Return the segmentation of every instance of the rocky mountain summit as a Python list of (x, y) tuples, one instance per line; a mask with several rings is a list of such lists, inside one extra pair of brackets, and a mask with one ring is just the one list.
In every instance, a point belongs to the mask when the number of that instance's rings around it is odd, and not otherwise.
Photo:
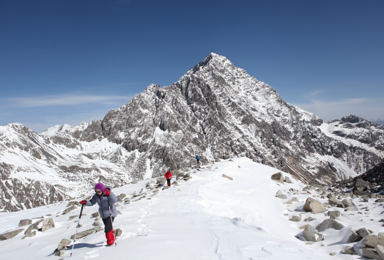
[[(57, 126), (46, 130), (40, 135), (19, 124), (12, 124), (0, 128), (0, 171), (2, 175), (0, 199), (0, 209), (12, 211), (62, 200), (66, 196), (79, 196), (91, 188), (95, 182), (103, 181), (112, 187), (143, 179), (163, 175), (167, 169), (177, 170), (189, 168), (195, 164), (195, 154), (199, 155), (203, 163), (235, 157), (246, 157), (289, 173), (303, 182), (328, 184), (364, 173), (380, 161), (380, 152), (384, 150), (383, 128), (351, 115), (341, 119), (326, 123), (315, 115), (283, 101), (273, 88), (251, 76), (243, 69), (235, 67), (226, 57), (211, 53), (206, 59), (192, 68), (174, 84), (164, 87), (153, 84), (120, 108), (111, 111), (101, 120), (72, 127), (67, 125)], [(30, 184), (38, 180), (41, 196), (37, 196)]]

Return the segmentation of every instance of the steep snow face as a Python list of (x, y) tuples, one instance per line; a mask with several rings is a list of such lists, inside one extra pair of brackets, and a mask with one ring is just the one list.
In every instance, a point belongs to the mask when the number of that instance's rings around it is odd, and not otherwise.
[[(19, 202), (23, 193), (32, 194), (27, 187), (27, 179), (43, 181), (42, 175), (51, 177), (45, 184), (56, 185), (53, 194), (62, 194), (52, 201), (62, 200), (64, 196), (78, 194), (76, 189), (89, 188), (99, 180), (109, 181), (115, 185), (129, 181), (162, 175), (169, 169), (175, 170), (188, 168), (195, 164), (195, 156), (199, 155), (203, 163), (221, 158), (248, 157), (254, 161), (288, 172), (304, 182), (328, 183), (361, 174), (379, 162), (379, 157), (384, 148), (383, 129), (375, 125), (363, 126), (357, 122), (335, 122), (325, 123), (317, 116), (285, 102), (273, 88), (251, 76), (244, 70), (236, 67), (225, 57), (212, 53), (203, 61), (192, 68), (175, 83), (164, 88), (153, 84), (120, 108), (109, 111), (102, 121), (94, 121), (74, 127), (64, 125), (51, 128), (38, 135), (21, 125), (15, 124), (0, 128), (0, 154), (1, 172), (8, 180), (2, 179), (4, 190), (0, 198), (2, 208), (8, 210), (24, 209), (23, 202)], [(14, 189), (17, 185), (9, 182), (25, 180), (24, 188)], [(27, 203), (25, 207), (48, 203), (47, 201), (41, 204)], [(18, 161), (24, 162), (25, 167), (18, 165)], [(340, 128), (342, 124), (353, 126)], [(64, 181), (58, 183), (57, 178)], [(341, 135), (338, 131), (345, 131)]]

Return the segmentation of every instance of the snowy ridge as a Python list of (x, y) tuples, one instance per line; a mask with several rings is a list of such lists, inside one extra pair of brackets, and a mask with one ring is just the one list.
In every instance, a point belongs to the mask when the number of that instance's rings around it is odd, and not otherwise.
[[(328, 199), (320, 198), (322, 191), (304, 188), (304, 184), (296, 180), (291, 183), (280, 184), (271, 180), (271, 175), (279, 170), (252, 161), (244, 157), (205, 165), (189, 172), (192, 178), (187, 182), (180, 179), (179, 185), (157, 192), (151, 186), (156, 180), (147, 180), (111, 190), (116, 195), (123, 193), (132, 200), (130, 204), (117, 206), (117, 210), (121, 212), (114, 221), (114, 228), (122, 229), (122, 234), (117, 240), (117, 246), (106, 248), (103, 230), (77, 240), (71, 259), (153, 259), (162, 260), (229, 259), (234, 260), (257, 259), (362, 259), (357, 255), (346, 255), (342, 254), (346, 246), (354, 246), (346, 240), (351, 234), (350, 229), (366, 228), (376, 233), (384, 231), (379, 221), (382, 208), (376, 205), (373, 199), (362, 203), (358, 197), (352, 200), (364, 214), (353, 214), (357, 212), (345, 212), (334, 206), (328, 206), (327, 212), (315, 214), (303, 211), (304, 202), (309, 196), (324, 203)], [(13, 230), (17, 227), (19, 220), (35, 218), (51, 214), (56, 226), (44, 232), (38, 232), (35, 236), (22, 239), (24, 232), (9, 240), (1, 241), (0, 253), (4, 259), (58, 259), (54, 254), (54, 250), (63, 238), (67, 239), (74, 234), (80, 208), (63, 215), (67, 202), (0, 215), (0, 233)], [(315, 229), (323, 220), (329, 219), (328, 211), (340, 210), (341, 214), (337, 221), (343, 224), (342, 230), (328, 229), (321, 232), (325, 237), (324, 241), (307, 243), (294, 237), (302, 232), (301, 226), (309, 224)], [(79, 232), (92, 228), (95, 220), (90, 215), (98, 210), (96, 205), (84, 209)], [(141, 189), (145, 197), (135, 202), (132, 194), (137, 194)], [(288, 196), (285, 200), (274, 196), (279, 190)], [(71, 245), (61, 257), (65, 259), (69, 257), (71, 250)], [(292, 217), (300, 215), (301, 220), (297, 222), (289, 221)], [(230, 176), (233, 180), (221, 177), (224, 174)], [(312, 222), (303, 220), (312, 217)], [(289, 203), (295, 196), (297, 200)], [(369, 208), (369, 212), (364, 210), (365, 206)], [(336, 256), (331, 256), (332, 251)], [(69, 220), (72, 215), (74, 219)]]

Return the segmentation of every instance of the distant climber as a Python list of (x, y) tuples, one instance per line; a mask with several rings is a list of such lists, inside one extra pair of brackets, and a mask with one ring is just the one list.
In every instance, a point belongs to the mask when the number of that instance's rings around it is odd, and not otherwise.
[(199, 159), (200, 159), (198, 155), (196, 155), (196, 159), (198, 164), (199, 164)]
[(113, 228), (113, 222), (116, 215), (116, 210), (115, 203), (119, 200), (111, 191), (111, 187), (106, 187), (101, 183), (97, 183), (95, 186), (95, 190), (96, 194), (88, 201), (84, 200), (80, 201), (80, 204), (88, 206), (93, 206), (97, 202), (99, 206), (99, 213), (104, 223), (105, 227), (105, 234), (108, 246), (113, 245), (115, 240), (115, 236)]
[(169, 186), (171, 186), (171, 182), (172, 174), (170, 171), (166, 171), (168, 172), (164, 175), (167, 180), (168, 187)]

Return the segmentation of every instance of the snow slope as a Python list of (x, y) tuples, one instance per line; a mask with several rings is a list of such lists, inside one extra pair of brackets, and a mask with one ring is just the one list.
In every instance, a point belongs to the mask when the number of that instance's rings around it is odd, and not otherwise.
[[(342, 241), (350, 227), (360, 227), (365, 216), (347, 216), (347, 220), (343, 223), (346, 227), (340, 231), (325, 231), (326, 240), (312, 245), (308, 245), (294, 237), (301, 231), (298, 227), (310, 222), (290, 222), (288, 218), (299, 213), (309, 216), (309, 213), (302, 212), (302, 206), (307, 195), (298, 195), (299, 202), (290, 206), (285, 206), (282, 200), (275, 197), (276, 191), (281, 190), (286, 194), (290, 188), (301, 189), (305, 186), (296, 180), (291, 184), (280, 185), (271, 180), (270, 176), (279, 170), (254, 162), (244, 157), (204, 166), (200, 169), (191, 171), (192, 179), (187, 182), (179, 180), (180, 186), (173, 186), (167, 190), (161, 190), (157, 196), (151, 196), (152, 192), (147, 189), (148, 198), (117, 208), (123, 213), (117, 217), (114, 226), (123, 230), (123, 235), (117, 239), (117, 247), (104, 247), (105, 240), (103, 231), (78, 240), (71, 259), (106, 259), (189, 260), (228, 259), (232, 260), (269, 259), (336, 259), (328, 254), (335, 251), (338, 259), (359, 259), (358, 256), (343, 255), (339, 253), (346, 245)], [(25, 259), (59, 259), (52, 253), (62, 238), (68, 238), (76, 231), (74, 220), (68, 221), (68, 216), (79, 214), (79, 209), (66, 215), (55, 215), (65, 209), (66, 203), (9, 213), (0, 213), (0, 233), (14, 229), (21, 219), (39, 217), (49, 213), (53, 215), (56, 227), (43, 233), (38, 232), (37, 236), (21, 240), (22, 233), (12, 239), (0, 242), (0, 254), (2, 259), (20, 260)], [(144, 188), (148, 180), (125, 186), (112, 190), (117, 196), (121, 193), (130, 194)], [(92, 228), (91, 214), (97, 211), (97, 206), (84, 208), (85, 215), (81, 220), (82, 227), (79, 231)], [(376, 222), (365, 221), (364, 226), (377, 232), (384, 231)], [(317, 224), (327, 217), (322, 214), (313, 215), (317, 220), (309, 224)], [(373, 210), (370, 218), (379, 219), (378, 208)], [(60, 259), (68, 259), (71, 251), (67, 250)], [(222, 173), (233, 177), (233, 181), (222, 177)], [(289, 200), (293, 195), (288, 195)]]

